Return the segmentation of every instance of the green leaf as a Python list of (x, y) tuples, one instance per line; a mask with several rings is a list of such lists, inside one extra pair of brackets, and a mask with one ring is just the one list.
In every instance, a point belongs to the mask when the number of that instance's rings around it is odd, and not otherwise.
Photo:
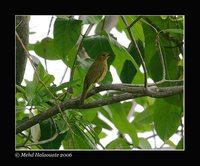
[(64, 141), (63, 140), (63, 145), (65, 149), (96, 149), (96, 145), (94, 143), (87, 135), (87, 134), (82, 131), (82, 129), (81, 129), (76, 125), (71, 126), (72, 128), (73, 134), (72, 132), (68, 132), (68, 133)]
[(95, 133), (98, 135), (99, 135), (102, 130), (102, 127), (98, 127), (98, 126), (94, 128)]
[(183, 59), (182, 59), (178, 62), (178, 66), (182, 66), (183, 68)]
[(154, 110), (154, 122), (156, 131), (160, 138), (164, 141), (168, 140), (177, 130), (180, 124), (181, 120), (181, 107), (173, 104), (170, 104), (163, 99), (156, 99), (155, 103), (152, 106)]
[(66, 58), (63, 60), (64, 63), (71, 68), (73, 67), (73, 64), (75, 59), (77, 55), (77, 48), (75, 45), (67, 54)]
[(102, 18), (102, 16), (87, 16), (86, 19), (83, 20), (83, 24), (96, 24), (100, 22)]
[(34, 50), (35, 44), (37, 43), (33, 44), (29, 43), (28, 46), (28, 50), (30, 51)]
[[(53, 75), (50, 75), (49, 74), (45, 75), (42, 79), (43, 83), (48, 87), (55, 79)], [(44, 84), (43, 86), (40, 82), (37, 86), (36, 90), (39, 91), (43, 89), (45, 89)]]
[(130, 60), (126, 60), (124, 63), (123, 67), (121, 71), (120, 78), (123, 84), (124, 83), (131, 83), (135, 75), (136, 75), (137, 71), (133, 64)]
[(18, 85), (16, 85), (17, 90), (24, 94), (25, 94), (25, 91), (23, 87)]
[(46, 38), (42, 39), (42, 41), (40, 42), (35, 43), (33, 46), (34, 46), (33, 49), (37, 55), (45, 59), (52, 60), (57, 60), (62, 59), (59, 56), (59, 54), (56, 47), (55, 46), (54, 41), (55, 40), (49, 37)]
[(139, 138), (139, 147), (143, 149), (152, 149), (151, 145), (148, 141), (147, 139), (143, 138)]
[[(34, 81), (27, 81), (26, 80), (27, 84), (25, 91), (26, 91), (26, 96), (29, 103), (30, 101), (30, 104), (37, 105), (41, 104), (41, 103), (49, 100), (52, 96), (48, 93), (46, 89), (42, 83), (40, 83), (37, 77), (36, 73), (34, 73), (33, 80)], [(43, 67), (41, 63), (39, 63), (36, 68), (37, 72), (39, 75), (41, 80), (46, 86), (47, 88), (54, 80), (55, 79), (53, 75), (50, 75), (45, 72)]]
[(147, 107), (143, 112), (140, 112), (142, 113), (134, 112), (134, 117), (135, 117), (133, 121), (132, 122), (135, 126), (138, 132), (142, 132), (149, 131), (153, 129), (153, 110), (151, 106)]
[(102, 131), (99, 135), (99, 138), (102, 139), (106, 137), (108, 135), (106, 133)]
[(156, 45), (155, 41), (156, 37), (156, 33), (154, 29), (152, 29), (149, 25), (145, 24), (143, 24), (143, 28), (145, 37), (145, 42), (144, 57), (145, 61), (148, 71), (149, 76), (155, 81), (158, 81), (162, 79), (162, 67), (160, 61), (160, 55), (158, 54)]
[(120, 44), (114, 39), (111, 37), (110, 36), (106, 31), (103, 31), (104, 36), (106, 36), (108, 40), (111, 47), (111, 48), (115, 54), (116, 56), (120, 56), (123, 57), (124, 60), (130, 60), (136, 68), (138, 70), (139, 70), (138, 66), (134, 59), (133, 58), (129, 53), (125, 47), (124, 47)]
[(84, 119), (91, 122), (91, 120), (92, 122), (95, 117), (96, 117), (97, 111), (98, 113), (99, 108), (93, 108), (91, 109), (87, 109), (81, 110), (82, 116), (83, 114), (83, 119)]
[(122, 103), (118, 103), (110, 105), (109, 106), (109, 107), (112, 113), (112, 121), (116, 127), (120, 132), (125, 134), (126, 133), (131, 137), (133, 145), (136, 147), (138, 146), (139, 142), (135, 126), (134, 125), (134, 124), (129, 123), (127, 119), (127, 114), (125, 113), (126, 105), (127, 105), (126, 103), (120, 104)]
[(74, 74), (74, 80), (78, 80), (77, 84), (76, 82), (76, 86), (77, 87), (73, 88), (73, 95), (75, 96), (79, 95), (82, 91), (83, 84), (85, 76), (86, 73), (84, 71), (81, 66), (77, 66), (75, 71)]
[(149, 124), (153, 122), (153, 109), (154, 107), (152, 106), (147, 107), (144, 111), (143, 111), (139, 113), (138, 112), (134, 112), (134, 117), (135, 117), (133, 121), (135, 123)]
[(72, 87), (80, 80), (71, 80), (73, 81), (62, 83), (62, 84), (58, 86), (53, 88), (55, 92), (56, 91), (63, 90), (65, 89), (63, 88)]
[(57, 48), (59, 55), (59, 57), (63, 60), (65, 60), (68, 52), (74, 47), (79, 37), (81, 30), (81, 25), (82, 21), (78, 20), (70, 19), (57, 18), (54, 24), (54, 30), (53, 35), (54, 33), (54, 43), (56, 48)]
[[(141, 40), (143, 44), (144, 42), (144, 37), (143, 28), (139, 20), (138, 22), (137, 22), (131, 27), (131, 31), (132, 33), (135, 38), (135, 40)], [(135, 21), (135, 19), (139, 18), (135, 16), (125, 16), (126, 19), (129, 25), (134, 21)]]
[[(49, 139), (53, 137), (55, 133), (56, 132), (54, 127), (50, 120), (46, 120), (48, 121), (42, 121), (44, 122), (40, 123), (41, 133), (40, 141)], [(66, 134), (66, 132), (62, 134), (60, 134), (58, 135), (55, 140), (49, 142), (45, 144), (41, 144), (40, 146), (45, 149), (59, 149), (61, 145), (62, 140), (65, 138)]]
[(181, 139), (178, 143), (176, 147), (176, 149), (183, 149), (183, 138), (181, 138)]
[(122, 138), (118, 138), (109, 143), (106, 147), (106, 149), (130, 149), (130, 145)]
[(36, 91), (35, 93), (36, 89), (36, 85), (34, 81), (33, 82), (29, 81), (31, 82), (27, 82), (26, 89), (25, 88), (27, 100), (30, 102), (35, 99), (36, 95)]

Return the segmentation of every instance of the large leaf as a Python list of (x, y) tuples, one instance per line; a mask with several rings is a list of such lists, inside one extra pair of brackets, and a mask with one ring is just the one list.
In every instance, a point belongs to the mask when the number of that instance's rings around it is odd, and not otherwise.
[(91, 120), (92, 122), (95, 117), (96, 117), (97, 111), (100, 109), (98, 108), (93, 108), (91, 109), (87, 109), (81, 110), (82, 116), (83, 114), (83, 119), (84, 119), (91, 122)]
[(181, 122), (181, 112), (182, 114), (181, 106), (179, 106), (166, 102), (166, 100), (162, 99), (156, 99), (154, 105), (152, 105), (154, 112), (154, 122), (156, 131), (160, 138), (164, 141), (168, 140), (177, 130)]
[(120, 132), (125, 134), (125, 133), (129, 135), (131, 137), (133, 145), (136, 147), (138, 146), (139, 142), (135, 126), (133, 124), (129, 123), (127, 119), (127, 116), (126, 111), (125, 113), (127, 103), (122, 103), (124, 104), (118, 103), (110, 105), (109, 106), (109, 107), (112, 113), (112, 121), (116, 127)]
[(153, 113), (152, 106), (150, 106), (143, 111), (139, 113), (138, 112), (134, 112), (134, 117), (135, 117), (133, 121), (135, 123), (149, 124), (153, 122)]
[(67, 54), (64, 60), (63, 61), (68, 67), (72, 68), (73, 66), (74, 61), (77, 55), (77, 49), (76, 44)]
[(57, 18), (54, 24), (54, 33), (53, 31), (54, 37), (54, 43), (56, 48), (57, 48), (59, 55), (60, 58), (64, 60), (66, 59), (67, 54), (75, 45), (79, 37), (81, 30), (81, 25), (82, 21), (78, 20), (70, 19)]
[[(84, 39), (83, 45), (86, 50), (88, 54), (91, 58), (96, 59), (96, 57), (100, 52), (105, 51), (112, 55), (113, 55), (113, 52), (109, 44), (108, 39), (104, 36), (100, 36), (100, 35), (98, 36), (88, 37)], [(111, 61), (109, 60), (113, 58), (111, 57), (110, 57), (108, 61)]]
[(50, 60), (55, 60), (62, 59), (59, 56), (58, 50), (57, 49), (54, 44), (54, 39), (48, 37), (41, 40), (43, 41), (39, 42), (38, 42), (33, 45), (34, 47), (34, 49), (33, 49), (37, 55), (43, 58)]
[(106, 122), (102, 120), (97, 116), (93, 119), (92, 124), (94, 124), (99, 127), (106, 128), (104, 129), (111, 130), (112, 129)]
[[(143, 78), (143, 76), (139, 69), (139, 67), (135, 61), (126, 48), (121, 45), (114, 39), (104, 31), (104, 35), (108, 38), (108, 40), (113, 52), (114, 52), (115, 56), (115, 58), (112, 64), (116, 69), (119, 76), (121, 72), (125, 61), (128, 60), (133, 64), (140, 78)], [(136, 82), (134, 83), (138, 83), (138, 82), (134, 81)], [(139, 84), (140, 83), (142, 82), (139, 82)]]
[(133, 64), (130, 60), (126, 60), (123, 65), (123, 66), (122, 70), (120, 74), (120, 78), (123, 84), (124, 83), (131, 83), (133, 79), (137, 72), (137, 71)]

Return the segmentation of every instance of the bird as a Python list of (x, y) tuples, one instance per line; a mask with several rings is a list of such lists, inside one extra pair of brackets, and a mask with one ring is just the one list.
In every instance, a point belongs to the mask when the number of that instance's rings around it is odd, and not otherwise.
[(102, 81), (106, 75), (108, 68), (107, 64), (107, 60), (109, 57), (109, 53), (105, 52), (101, 52), (96, 58), (92, 65), (90, 67), (85, 77), (84, 82), (82, 93), (80, 100), (80, 104), (84, 104), (84, 101), (86, 97), (88, 92), (92, 86), (93, 85)]

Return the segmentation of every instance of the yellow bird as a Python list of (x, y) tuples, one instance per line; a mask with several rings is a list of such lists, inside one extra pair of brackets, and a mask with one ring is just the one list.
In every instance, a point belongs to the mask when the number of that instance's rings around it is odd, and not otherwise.
[(90, 67), (85, 77), (84, 82), (83, 89), (80, 101), (80, 104), (84, 104), (85, 97), (86, 97), (88, 92), (93, 84), (98, 83), (103, 80), (106, 75), (107, 71), (107, 60), (109, 57), (107, 52), (101, 52), (97, 57), (93, 63)]

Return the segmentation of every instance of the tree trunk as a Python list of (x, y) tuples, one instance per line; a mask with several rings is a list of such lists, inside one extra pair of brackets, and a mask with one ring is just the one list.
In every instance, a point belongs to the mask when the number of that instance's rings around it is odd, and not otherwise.
[[(26, 53), (17, 39), (16, 37), (16, 84), (19, 85), (20, 85), (23, 79), (24, 74), (27, 60)], [(16, 30), (18, 33), (24, 44), (26, 48), (28, 48), (29, 38), (29, 16), (16, 16)]]

